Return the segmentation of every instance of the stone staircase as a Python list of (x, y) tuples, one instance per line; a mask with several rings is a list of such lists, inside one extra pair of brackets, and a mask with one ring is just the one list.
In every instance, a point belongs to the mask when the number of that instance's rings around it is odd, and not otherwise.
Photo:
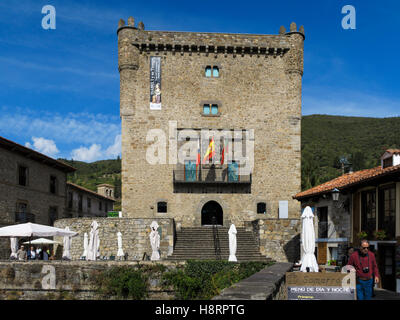
[[(167, 259), (171, 260), (186, 260), (190, 259), (207, 260), (216, 260), (217, 258), (215, 252), (213, 230), (212, 226), (205, 226), (203, 227), (193, 227), (183, 228), (179, 231), (176, 232), (176, 240), (173, 254)], [(237, 228), (237, 246), (236, 257), (239, 262), (246, 261), (262, 261), (267, 262), (271, 260), (260, 254), (259, 249), (252, 232), (244, 230), (246, 228)], [(228, 260), (229, 254), (229, 237), (228, 232), (229, 228), (219, 226), (217, 227), (220, 246), (221, 260)]]

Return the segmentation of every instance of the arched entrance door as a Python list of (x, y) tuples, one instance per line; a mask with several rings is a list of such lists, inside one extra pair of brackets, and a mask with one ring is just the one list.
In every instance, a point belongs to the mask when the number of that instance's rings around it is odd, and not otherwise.
[(208, 201), (203, 207), (201, 213), (201, 224), (204, 225), (212, 225), (213, 220), (211, 219), (215, 216), (217, 226), (218, 225), (223, 225), (223, 211), (221, 206), (215, 201)]

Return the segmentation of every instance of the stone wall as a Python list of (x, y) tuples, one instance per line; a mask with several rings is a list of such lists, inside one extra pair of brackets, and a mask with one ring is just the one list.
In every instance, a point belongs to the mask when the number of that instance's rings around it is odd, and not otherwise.
[[(150, 256), (152, 252), (149, 238), (150, 232), (150, 225), (155, 219), (160, 227), (159, 232), (161, 232), (160, 247), (161, 258), (164, 259), (173, 253), (174, 237), (174, 224), (173, 219), (119, 218), (72, 218), (70, 219), (63, 219), (55, 221), (55, 226), (61, 228), (68, 226), (71, 230), (79, 233), (79, 235), (72, 238), (71, 253), (73, 260), (79, 259), (83, 252), (83, 247), (84, 233), (88, 233), (88, 239), (90, 239), (90, 224), (95, 220), (99, 225), (100, 251), (100, 256), (116, 256), (118, 251), (117, 232), (122, 232), (122, 237), (123, 251), (128, 254), (128, 260), (141, 260), (145, 252)], [(55, 240), (62, 242), (63, 239), (55, 236)], [(59, 252), (63, 249), (60, 247)]]
[[(20, 155), (14, 152), (11, 152), (0, 147), (0, 227), (16, 223), (16, 213), (18, 210), (18, 203), (23, 203), (27, 205), (27, 212), (34, 215), (36, 223), (49, 225), (49, 207), (56, 207), (58, 218), (65, 218), (66, 186), (66, 173), (51, 166)], [(22, 186), (18, 184), (18, 165), (26, 166), (28, 170), (27, 186)], [(4, 239), (0, 238), (0, 259), (8, 258), (10, 253), (9, 244), (9, 239)], [(50, 175), (57, 177), (56, 194), (50, 193)]]
[(211, 300), (287, 300), (286, 280), (285, 276), (286, 272), (290, 272), (292, 270), (293, 264), (289, 263), (275, 263), (274, 265), (267, 267), (260, 271), (228, 288), (224, 289), (219, 296), (215, 297)]
[(246, 223), (246, 230), (253, 231), (255, 238), (259, 240), (259, 244), (260, 252), (267, 257), (280, 262), (294, 262), (300, 259), (300, 229), (301, 227), (299, 219), (261, 219)]
[[(114, 266), (127, 266), (136, 268), (156, 266), (156, 262), (135, 262), (123, 261), (119, 262), (115, 261), (98, 261), (94, 262), (82, 261), (30, 261), (28, 262), (0, 262), (0, 300), (11, 299), (25, 300), (62, 299), (105, 299), (96, 293), (96, 277), (99, 273), (108, 269)], [(149, 295), (148, 299), (172, 299), (175, 294), (171, 291), (161, 288), (161, 272), (153, 272), (149, 279)], [(168, 271), (184, 265), (184, 262), (176, 262), (162, 261), (161, 263)], [(107, 297), (107, 300), (115, 298), (113, 297)]]

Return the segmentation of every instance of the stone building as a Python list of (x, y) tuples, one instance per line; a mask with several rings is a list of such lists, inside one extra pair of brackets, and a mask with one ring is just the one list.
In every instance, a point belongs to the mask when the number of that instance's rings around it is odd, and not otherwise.
[[(375, 251), (383, 288), (396, 291), (396, 280), (400, 289), (400, 280), (395, 278), (400, 274), (400, 255), (398, 254), (400, 246), (400, 149), (387, 149), (381, 158), (381, 165), (377, 167), (358, 171), (345, 174), (322, 184), (296, 194), (294, 198), (300, 201), (303, 207), (307, 205), (314, 207), (316, 212), (315, 221), (319, 239), (317, 255), (321, 255), (322, 248), (329, 251), (322, 254), (325, 259), (320, 262), (325, 263), (327, 258), (335, 258), (341, 259), (340, 245), (358, 247), (362, 238), (369, 240), (371, 250)], [(322, 225), (330, 226), (324, 236), (320, 237), (325, 228), (318, 228), (322, 218)], [(334, 257), (331, 252), (335, 252), (334, 247), (339, 248)]]
[[(183, 228), (205, 227), (214, 223), (228, 228), (231, 223), (255, 233), (262, 254), (282, 261), (297, 259), (300, 204), (291, 197), (300, 191), (301, 179), (300, 162), (301, 108), (301, 87), (303, 71), (303, 54), (304, 28), (292, 23), (288, 32), (282, 26), (276, 35), (151, 31), (145, 30), (142, 21), (136, 26), (133, 18), (129, 18), (127, 26), (121, 18), (117, 32), (120, 81), (120, 114), (122, 122), (122, 213), (124, 217), (139, 218), (173, 218), (178, 232)], [(205, 156), (209, 150), (214, 142), (213, 156)]]
[[(114, 193), (114, 187), (107, 184), (98, 185), (98, 193), (70, 182), (67, 182), (67, 202), (66, 209), (70, 218), (83, 217), (106, 217), (108, 212), (113, 210), (115, 200), (112, 196)], [(107, 191), (108, 196), (104, 195)]]
[[(0, 138), (0, 227), (6, 226), (11, 224), (20, 223), (31, 222), (48, 225), (52, 225), (56, 219), (68, 217), (68, 214), (65, 209), (66, 195), (66, 182), (68, 173), (75, 171), (75, 169), (61, 162), (33, 150), (1, 137)], [(9, 250), (9, 239), (0, 239), (0, 254), (2, 258), (8, 258)]]

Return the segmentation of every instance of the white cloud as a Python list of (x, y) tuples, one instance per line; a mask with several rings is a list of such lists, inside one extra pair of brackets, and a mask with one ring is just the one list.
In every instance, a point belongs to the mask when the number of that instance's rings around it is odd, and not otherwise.
[(71, 158), (75, 160), (89, 162), (98, 161), (96, 160), (115, 158), (121, 155), (121, 133), (120, 135), (115, 136), (114, 143), (107, 148), (108, 149), (103, 150), (101, 144), (92, 144), (89, 148), (82, 146), (79, 148), (72, 150), (71, 154)]
[(114, 158), (121, 154), (121, 134), (120, 134), (115, 137), (114, 144), (108, 147), (106, 151), (106, 155)]
[(101, 158), (103, 154), (101, 150), (101, 146), (97, 144), (92, 144), (89, 148), (85, 147), (81, 147), (72, 151), (71, 154), (72, 159), (80, 161), (91, 162), (101, 159)]
[(54, 157), (57, 153), (58, 155), (59, 151), (54, 141), (49, 139), (46, 139), (42, 137), (32, 137), (33, 145), (29, 142), (26, 142), (25, 145), (26, 147), (30, 148), (47, 155), (51, 157)]
[(4, 107), (0, 109), (0, 133), (5, 136), (9, 135), (12, 136), (30, 137), (43, 136), (50, 137), (59, 144), (81, 144), (86, 145), (95, 144), (102, 140), (102, 144), (109, 145), (113, 144), (115, 138), (120, 132), (120, 120), (118, 116), (100, 114), (78, 113), (70, 113), (62, 115), (58, 113), (40, 112), (35, 111), (35, 107), (22, 109), (22, 108)]

